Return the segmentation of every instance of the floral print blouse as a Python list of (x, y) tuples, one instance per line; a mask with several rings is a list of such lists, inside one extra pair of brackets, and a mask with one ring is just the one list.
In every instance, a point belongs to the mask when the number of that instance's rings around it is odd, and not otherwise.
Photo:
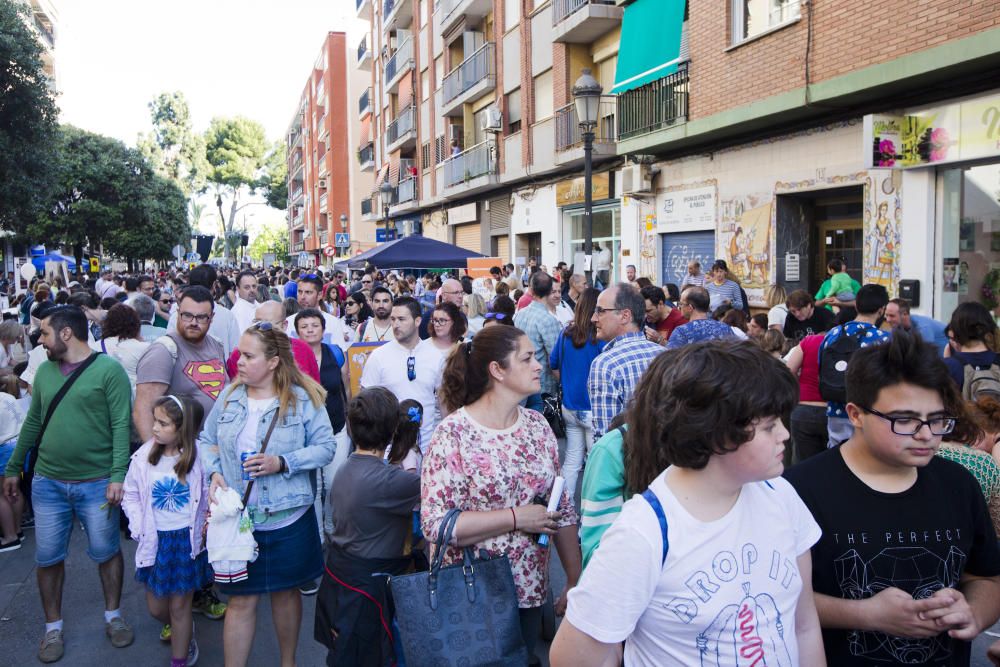
[[(519, 407), (519, 416), (513, 427), (503, 430), (490, 429), (476, 423), (463, 408), (446, 418), (437, 426), (423, 462), (421, 473), (422, 502), (421, 517), (423, 530), (429, 541), (435, 541), (440, 522), (449, 509), (458, 508), (467, 511), (489, 511), (531, 504), (537, 496), (547, 500), (558, 471), (558, 454), (556, 438), (542, 415), (534, 411)], [(541, 607), (548, 593), (548, 568), (549, 550), (538, 545), (536, 535), (518, 530), (502, 534), (473, 545), (475, 552), (483, 548), (492, 555), (506, 555), (510, 560), (520, 608)], [(564, 491), (558, 507), (563, 516), (558, 524), (560, 528), (578, 524), (576, 509)], [(444, 557), (445, 565), (461, 561), (461, 549), (449, 546)], [(550, 540), (549, 548), (554, 548), (554, 541)]]

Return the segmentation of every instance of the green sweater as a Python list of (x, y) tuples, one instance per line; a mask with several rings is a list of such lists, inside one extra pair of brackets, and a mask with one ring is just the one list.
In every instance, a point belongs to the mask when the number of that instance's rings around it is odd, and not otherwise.
[(623, 457), (623, 438), (620, 429), (612, 429), (596, 442), (588, 454), (581, 491), (581, 527), (580, 532), (583, 561), (583, 566), (586, 567), (597, 548), (603, 535), (620, 513), (624, 502), (630, 497), (625, 488), (625, 473)]
[[(106, 355), (101, 355), (83, 372), (58, 405), (42, 437), (35, 469), (37, 473), (51, 479), (63, 481), (79, 481), (109, 478), (111, 482), (123, 482), (128, 468), (130, 436), (131, 390), (129, 379), (121, 365)], [(32, 389), (32, 400), (14, 452), (5, 470), (5, 476), (17, 476), (22, 468), (26, 453), (35, 442), (49, 404), (66, 380), (55, 361), (44, 361), (38, 369)]]

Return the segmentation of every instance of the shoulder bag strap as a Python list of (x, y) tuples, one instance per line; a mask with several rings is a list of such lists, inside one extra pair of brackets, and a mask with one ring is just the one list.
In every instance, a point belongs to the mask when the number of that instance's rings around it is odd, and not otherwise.
[(667, 522), (663, 508), (658, 498), (652, 490), (647, 488), (641, 495), (651, 506), (657, 518), (661, 530), (662, 546), (662, 551), (661, 566), (665, 564), (669, 546), (668, 537), (668, 527)]
[[(276, 409), (273, 417), (260, 448), (260, 454), (264, 454), (271, 436), (278, 420), (278, 409)], [(244, 494), (242, 500), (243, 507), (246, 508), (255, 479), (251, 479), (248, 483)]]
[(95, 352), (89, 357), (71, 374), (60, 388), (50, 403), (36, 438), (35, 446), (40, 447), (42, 437), (53, 414), (56, 408), (69, 390), (75, 382), (100, 354)]

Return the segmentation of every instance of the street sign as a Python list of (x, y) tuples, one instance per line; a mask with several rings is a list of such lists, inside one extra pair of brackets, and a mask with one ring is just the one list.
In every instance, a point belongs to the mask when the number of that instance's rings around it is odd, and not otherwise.
[(98, 273), (100, 269), (100, 264), (99, 259), (95, 257), (91, 257), (89, 260), (90, 272), (94, 273)]
[(323, 254), (327, 257), (331, 257), (335, 256), (336, 252), (336, 248), (330, 245), (326, 245), (323, 250)]
[(376, 230), (376, 242), (384, 242), (394, 240), (397, 238), (397, 230), (391, 228), (388, 230), (381, 228)]
[(201, 256), (196, 252), (188, 252), (186, 258), (188, 262), (200, 262)]
[(179, 244), (173, 247), (172, 252), (173, 256), (179, 260), (183, 259), (185, 252), (185, 247)]
[(349, 234), (345, 232), (335, 233), (335, 243), (336, 247), (343, 248), (350, 247), (350, 243)]

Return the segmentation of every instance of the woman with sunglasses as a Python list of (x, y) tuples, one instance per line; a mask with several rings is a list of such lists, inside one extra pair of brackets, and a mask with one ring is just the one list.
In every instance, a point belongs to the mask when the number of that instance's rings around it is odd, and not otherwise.
[(435, 347), (445, 358), (455, 343), (460, 342), (464, 337), (468, 327), (466, 319), (459, 307), (450, 302), (442, 302), (436, 306), (432, 312), (430, 325), (428, 329), (429, 337)]
[[(250, 326), (239, 339), (238, 378), (216, 401), (206, 420), (198, 444), (199, 455), (211, 480), (209, 497), (214, 501), (216, 489), (232, 488), (242, 496), (250, 479), (255, 480), (248, 504), (259, 556), (247, 565), (245, 580), (217, 585), (230, 596), (224, 629), (225, 664), (231, 667), (247, 665), (254, 636), (259, 596), (268, 593), (283, 666), (294, 664), (302, 614), (302, 601), (298, 586), (311, 585), (322, 573), (323, 561), (315, 511), (313, 481), (314, 471), (330, 463), (334, 455), (334, 436), (325, 406), (325, 392), (319, 384), (299, 371), (287, 335), (266, 321)], [(271, 430), (265, 453), (260, 453), (267, 431)]]
[(372, 317), (373, 313), (366, 297), (363, 292), (356, 292), (348, 297), (344, 304), (344, 317), (345, 325), (353, 330), (364, 325), (367, 320)]

